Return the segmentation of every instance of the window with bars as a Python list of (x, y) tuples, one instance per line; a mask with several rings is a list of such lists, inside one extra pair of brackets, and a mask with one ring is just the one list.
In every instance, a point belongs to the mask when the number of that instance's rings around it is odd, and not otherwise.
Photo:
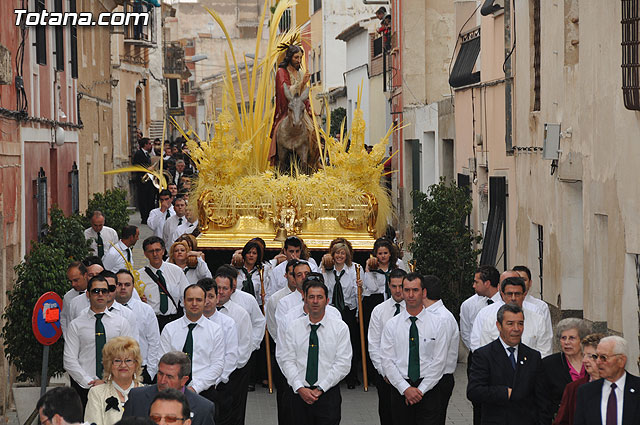
[(320, 0), (312, 0), (312, 7), (313, 5), (312, 13), (314, 13), (320, 9), (322, 8), (322, 1)]
[[(36, 60), (38, 64), (42, 65), (46, 65), (47, 61), (46, 36), (46, 27), (43, 25), (39, 25), (35, 27), (35, 41), (34, 45), (36, 48)], [(35, 0), (35, 13), (41, 14), (45, 9), (45, 0)]]
[(540, 106), (541, 98), (540, 94), (541, 90), (541, 19), (540, 11), (541, 9), (540, 0), (532, 0), (531, 3), (532, 25), (533, 55), (532, 80), (533, 84), (532, 97), (532, 111), (540, 111)]
[(639, 35), (640, 27), (640, 13), (639, 0), (622, 0), (622, 18), (621, 22), (622, 26), (622, 87), (624, 104), (627, 109), (632, 110), (640, 110), (640, 39)]
[(292, 13), (291, 9), (286, 9), (283, 14), (279, 23), (279, 29), (280, 33), (285, 33), (290, 30), (291, 26), (292, 17)]

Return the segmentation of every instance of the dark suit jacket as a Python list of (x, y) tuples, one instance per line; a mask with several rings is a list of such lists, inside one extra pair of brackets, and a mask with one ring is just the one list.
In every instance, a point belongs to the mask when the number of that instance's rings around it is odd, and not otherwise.
[[(131, 389), (128, 399), (124, 406), (123, 417), (133, 416), (148, 417), (151, 403), (158, 392), (157, 384), (152, 386), (140, 387)], [(214, 425), (214, 418), (215, 408), (212, 402), (190, 390), (186, 390), (185, 394), (192, 413), (192, 425)]]
[(542, 360), (544, 368), (546, 381), (545, 386), (548, 392), (551, 403), (551, 415), (553, 416), (558, 410), (566, 385), (572, 382), (572, 380), (564, 353), (560, 352), (547, 356)]
[[(602, 395), (603, 379), (585, 384), (578, 389), (574, 425), (602, 425), (601, 414), (601, 399)], [(640, 424), (640, 378), (631, 374), (627, 373), (624, 390), (623, 413), (622, 423), (626, 425)]]
[[(132, 161), (132, 165), (139, 165), (147, 167), (151, 164), (150, 160), (142, 149), (138, 149), (134, 154)], [(133, 175), (134, 180), (137, 184), (141, 184), (141, 179), (144, 174), (143, 173), (135, 172)]]
[[(542, 363), (540, 353), (521, 343), (518, 347), (517, 368), (513, 369), (501, 341), (498, 339), (474, 352), (467, 390), (468, 399), (481, 405), (481, 424), (510, 425), (516, 424), (523, 425), (547, 425), (551, 423), (551, 418), (548, 414), (548, 399), (545, 394)], [(508, 388), (512, 388), (512, 395), (508, 398)]]
[(561, 403), (556, 416), (552, 425), (573, 425), (576, 406), (577, 391), (579, 387), (589, 382), (590, 377), (587, 373), (584, 377), (570, 383), (566, 385), (562, 398)]

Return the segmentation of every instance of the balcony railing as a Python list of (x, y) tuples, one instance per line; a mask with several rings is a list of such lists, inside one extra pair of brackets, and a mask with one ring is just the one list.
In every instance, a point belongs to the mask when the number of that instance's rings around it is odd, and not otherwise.
[[(123, 4), (123, 8), (128, 21), (124, 23), (123, 27), (124, 31), (124, 39), (125, 43), (142, 46), (154, 46), (156, 43), (156, 38), (155, 29), (156, 25), (155, 18), (155, 7), (150, 3), (144, 0), (125, 0)], [(131, 14), (142, 14), (140, 16), (132, 15)], [(147, 13), (143, 16), (142, 13)]]

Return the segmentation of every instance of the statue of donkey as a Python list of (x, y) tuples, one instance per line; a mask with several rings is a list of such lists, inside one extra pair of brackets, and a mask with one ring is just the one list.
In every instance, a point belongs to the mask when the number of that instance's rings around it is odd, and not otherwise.
[(309, 87), (305, 88), (300, 95), (293, 95), (290, 90), (288, 85), (284, 83), (283, 87), (285, 96), (289, 100), (287, 117), (283, 118), (277, 129), (276, 138), (278, 162), (278, 166), (281, 172), (288, 172), (290, 165), (294, 161), (298, 161), (299, 169), (301, 173), (308, 173), (309, 145), (310, 136), (309, 130), (305, 124), (305, 117), (306, 111), (304, 102), (308, 99), (309, 93)]

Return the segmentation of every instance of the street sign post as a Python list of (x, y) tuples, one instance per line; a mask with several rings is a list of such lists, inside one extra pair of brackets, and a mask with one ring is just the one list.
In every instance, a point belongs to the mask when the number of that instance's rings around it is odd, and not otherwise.
[(47, 382), (48, 361), (49, 353), (49, 346), (58, 341), (62, 333), (60, 318), (63, 303), (61, 297), (54, 292), (47, 292), (39, 298), (34, 308), (32, 316), (32, 327), (35, 337), (43, 346), (43, 354), (41, 388), (41, 396), (45, 394)]

